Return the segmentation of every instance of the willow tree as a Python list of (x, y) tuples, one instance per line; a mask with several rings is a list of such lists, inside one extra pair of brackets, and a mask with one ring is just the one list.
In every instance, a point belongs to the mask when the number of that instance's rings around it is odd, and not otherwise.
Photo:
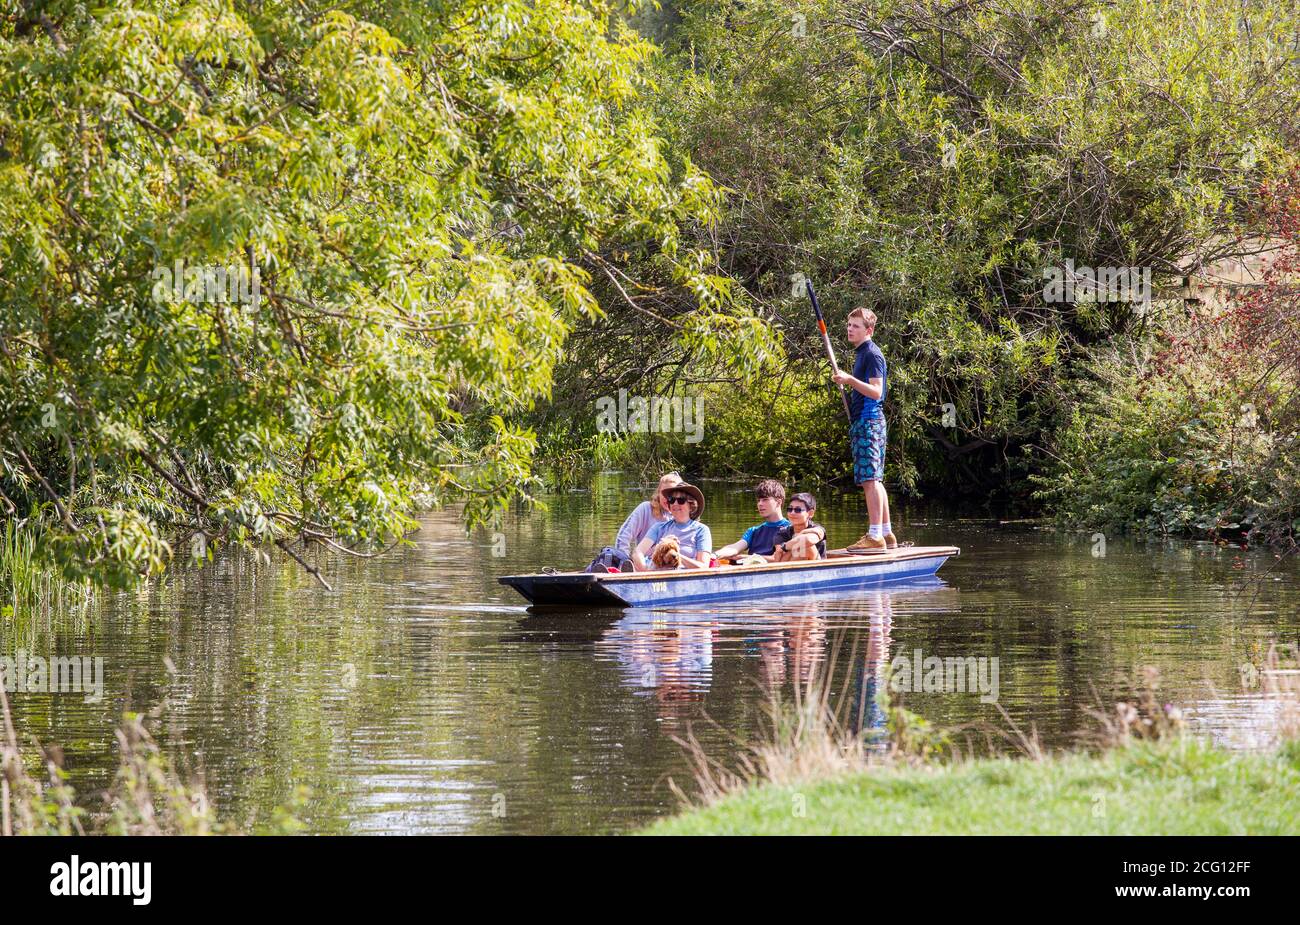
[(47, 544), (69, 571), (116, 581), (157, 570), (176, 555), (207, 557), (216, 543), (275, 544), (303, 562), (303, 543), (363, 552), (403, 534), (418, 503), (464, 502), (468, 522), (484, 522), (527, 489), (534, 436), (508, 420), (547, 393), (570, 326), (602, 311), (590, 288), (592, 270), (617, 248), (634, 248), (657, 273), (694, 294), (695, 329), (725, 316), (727, 295), (704, 256), (681, 245), (683, 224), (708, 222), (717, 194), (688, 163), (670, 170), (638, 98), (643, 64), (652, 51), (600, 0), (447, 0), (443, 2), (125, 2), (102, 5), (57, 1), (6, 5), (0, 31), (0, 503), (11, 517), (39, 512)]

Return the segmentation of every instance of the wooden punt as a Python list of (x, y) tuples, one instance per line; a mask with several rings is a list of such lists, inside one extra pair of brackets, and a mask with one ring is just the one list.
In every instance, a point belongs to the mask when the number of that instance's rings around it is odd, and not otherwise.
[(556, 607), (594, 606), (643, 607), (762, 597), (856, 587), (868, 587), (934, 575), (948, 558), (960, 554), (959, 548), (947, 546), (910, 546), (873, 554), (850, 554), (842, 549), (830, 552), (825, 560), (807, 562), (724, 565), (709, 569), (619, 573), (557, 572), (499, 577), (500, 583), (512, 587), (535, 606)]

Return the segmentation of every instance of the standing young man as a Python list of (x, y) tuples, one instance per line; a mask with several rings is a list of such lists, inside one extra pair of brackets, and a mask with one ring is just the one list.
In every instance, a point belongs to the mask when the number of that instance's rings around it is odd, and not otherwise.
[(854, 482), (862, 486), (869, 513), (869, 532), (847, 549), (854, 552), (879, 551), (896, 548), (899, 543), (892, 530), (888, 500), (883, 483), (883, 474), (887, 433), (883, 404), (886, 394), (887, 364), (873, 337), (877, 319), (871, 310), (858, 306), (849, 315), (847, 321), (847, 338), (856, 349), (852, 375), (841, 371), (833, 377), (836, 382), (852, 389), (849, 402), (851, 419), (850, 438), (854, 461)]

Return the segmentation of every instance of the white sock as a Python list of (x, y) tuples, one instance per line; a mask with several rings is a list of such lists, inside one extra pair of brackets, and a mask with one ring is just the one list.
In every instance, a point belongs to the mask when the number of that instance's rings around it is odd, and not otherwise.
[(882, 525), (882, 535), (887, 535), (892, 534), (892, 526), (890, 522), (884, 522)]
[(878, 524), (873, 524), (869, 526), (869, 536), (873, 539), (883, 539), (883, 534), (882, 525)]

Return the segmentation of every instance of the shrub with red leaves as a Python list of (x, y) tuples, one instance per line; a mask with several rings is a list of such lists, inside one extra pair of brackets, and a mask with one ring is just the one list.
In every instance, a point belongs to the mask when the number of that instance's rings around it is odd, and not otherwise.
[[(1278, 424), (1294, 424), (1300, 415), (1300, 251), (1300, 168), (1294, 168), (1284, 178), (1261, 188), (1260, 221), (1279, 245), (1275, 257), (1265, 270), (1262, 286), (1239, 295), (1219, 321), (1225, 327), (1227, 356), (1235, 373), (1258, 369), (1262, 360), (1264, 368), (1255, 389), (1260, 401), (1260, 414), (1268, 413)], [(1283, 386), (1281, 391), (1260, 388), (1270, 381)]]
[(1097, 382), (1083, 396), (1074, 418), (1059, 436), (1055, 452), (1061, 464), (1050, 477), (1035, 480), (1044, 486), (1037, 496), (1067, 521), (1096, 528), (1111, 526), (1163, 533), (1196, 533), (1224, 540), (1262, 542), (1295, 552), (1300, 534), (1300, 168), (1260, 188), (1258, 211), (1249, 223), (1268, 244), (1268, 261), (1257, 285), (1237, 292), (1221, 312), (1197, 310), (1169, 319), (1159, 345), (1137, 342), (1123, 349), (1098, 350), (1089, 366)]

